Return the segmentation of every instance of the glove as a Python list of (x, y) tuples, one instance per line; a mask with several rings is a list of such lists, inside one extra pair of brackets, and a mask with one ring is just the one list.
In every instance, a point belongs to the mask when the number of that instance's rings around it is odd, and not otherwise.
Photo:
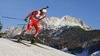
[(26, 23), (28, 19), (29, 18), (25, 18)]

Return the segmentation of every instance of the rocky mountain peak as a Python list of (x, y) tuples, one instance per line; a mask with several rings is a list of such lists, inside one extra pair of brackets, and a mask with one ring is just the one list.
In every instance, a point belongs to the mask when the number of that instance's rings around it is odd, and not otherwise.
[(46, 25), (42, 27), (44, 28), (53, 29), (60, 28), (60, 27), (68, 25), (69, 26), (79, 26), (84, 29), (87, 30), (93, 30), (93, 28), (86, 25), (83, 21), (84, 20), (79, 19), (81, 18), (77, 19), (74, 17), (72, 17), (68, 15), (61, 18), (61, 19), (57, 17), (52, 17), (43, 19), (41, 25)]

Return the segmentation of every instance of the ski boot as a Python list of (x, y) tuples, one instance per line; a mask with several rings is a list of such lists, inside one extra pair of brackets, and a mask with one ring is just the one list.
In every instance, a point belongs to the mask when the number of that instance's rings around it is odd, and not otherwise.
[(34, 45), (36, 45), (35, 41), (35, 37), (34, 36), (31, 40), (31, 44)]
[(22, 42), (23, 35), (22, 37), (21, 35), (18, 39), (18, 42)]

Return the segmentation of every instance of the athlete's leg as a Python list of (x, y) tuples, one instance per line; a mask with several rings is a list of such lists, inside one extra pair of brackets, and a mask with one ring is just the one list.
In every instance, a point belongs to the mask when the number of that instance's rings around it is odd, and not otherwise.
[(35, 24), (33, 24), (36, 30), (35, 34), (34, 35), (35, 39), (36, 38), (40, 29), (40, 27), (37, 21)]
[(25, 34), (27, 33), (31, 30), (32, 26), (32, 21), (30, 20), (28, 25), (27, 30), (24, 31), (22, 35), (23, 36), (27, 35)]

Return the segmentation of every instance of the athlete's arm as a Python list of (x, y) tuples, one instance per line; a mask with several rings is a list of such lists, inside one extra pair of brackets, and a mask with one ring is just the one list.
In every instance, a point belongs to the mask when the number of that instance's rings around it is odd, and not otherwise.
[(26, 23), (28, 19), (31, 15), (37, 15), (38, 13), (38, 11), (35, 11), (31, 13), (25, 18)]
[(38, 20), (38, 22), (39, 22), (47, 16), (45, 15), (44, 17)]

